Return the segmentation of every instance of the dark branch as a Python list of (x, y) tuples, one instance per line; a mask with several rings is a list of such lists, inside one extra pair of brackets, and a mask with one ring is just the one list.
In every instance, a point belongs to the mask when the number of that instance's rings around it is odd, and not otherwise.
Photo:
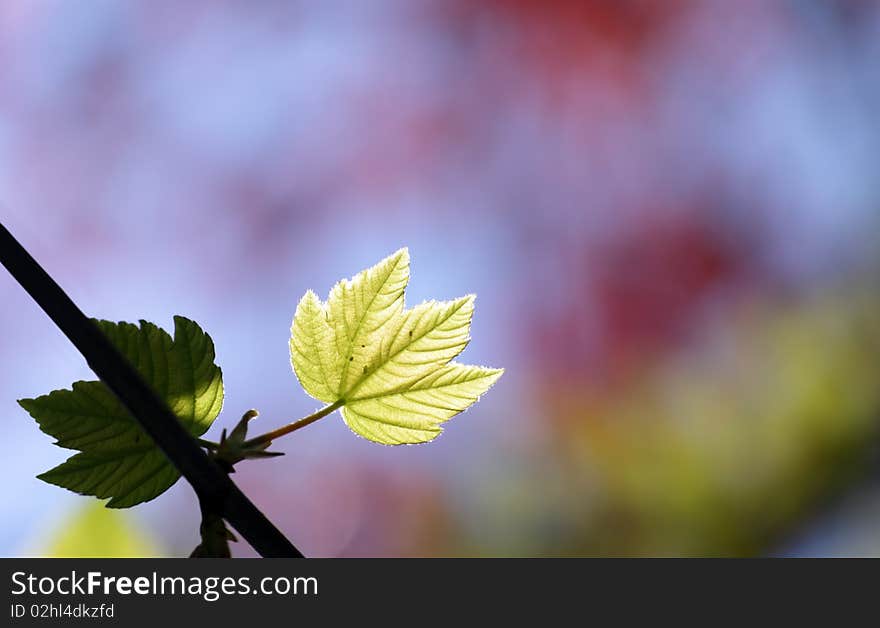
[(194, 489), (203, 507), (220, 514), (264, 557), (299, 557), (303, 556), (238, 488), (216, 463), (210, 460), (168, 407), (154, 392), (91, 320), (86, 317), (57, 284), (14, 238), (4, 226), (0, 223), (0, 261), (82, 354), (91, 368), (119, 399)]

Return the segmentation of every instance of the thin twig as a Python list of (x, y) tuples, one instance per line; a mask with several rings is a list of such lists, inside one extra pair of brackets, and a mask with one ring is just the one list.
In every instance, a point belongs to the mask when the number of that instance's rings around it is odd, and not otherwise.
[(14, 278), (48, 315), (86, 359), (90, 367), (117, 397), (191, 485), (202, 503), (228, 521), (263, 557), (302, 557), (295, 547), (238, 488), (216, 463), (210, 460), (168, 407), (144, 381), (136, 371), (92, 321), (87, 318), (57, 284), (15, 239), (4, 226), (0, 223), (0, 260)]

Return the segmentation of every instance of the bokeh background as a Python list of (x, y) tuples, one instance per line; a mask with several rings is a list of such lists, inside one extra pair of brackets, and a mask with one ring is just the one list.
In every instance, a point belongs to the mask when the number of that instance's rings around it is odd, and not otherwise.
[[(880, 2), (463, 0), (225, 1), (6, 0), (0, 4), (0, 216), (89, 315), (115, 320), (148, 319), (168, 328), (177, 312), (199, 321), (215, 341), (226, 384), (226, 406), (208, 438), (255, 406), (260, 428), (272, 428), (316, 409), (290, 372), (286, 341), (295, 304), (308, 287), (324, 295), (334, 283), (407, 244), (413, 257), (408, 302), (478, 293), (472, 341), (461, 360), (507, 368), (498, 386), (431, 445), (387, 449), (353, 436), (337, 415), (281, 441), (287, 457), (241, 465), (234, 479), (304, 552), (311, 556), (558, 555), (880, 555), (880, 476), (877, 459), (880, 418), (880, 122)], [(121, 554), (187, 555), (197, 542), (198, 510), (186, 483), (123, 515), (124, 533), (86, 500), (33, 477), (67, 458), (14, 401), (94, 377), (69, 343), (5, 272), (0, 274), (0, 555), (99, 552), (107, 538)], [(235, 554), (254, 555), (242, 542)]]

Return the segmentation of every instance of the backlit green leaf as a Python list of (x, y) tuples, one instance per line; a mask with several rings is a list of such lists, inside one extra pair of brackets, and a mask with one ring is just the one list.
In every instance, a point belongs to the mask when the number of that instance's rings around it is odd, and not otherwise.
[(469, 407), (494, 384), (504, 370), (458, 364), (450, 361), (461, 353), (470, 340), (469, 332), (475, 297), (470, 295), (447, 302), (428, 301), (408, 310), (404, 309), (404, 291), (409, 279), (409, 254), (402, 248), (373, 267), (335, 285), (325, 304), (311, 290), (300, 300), (292, 325), (290, 345), (292, 366), (305, 390), (314, 397), (329, 404), (339, 404), (346, 424), (359, 435), (382, 444), (420, 443), (432, 440), (442, 431), (441, 424)]
[[(104, 384), (98, 381), (81, 381), (73, 384), (72, 390), (58, 390), (35, 399), (23, 399), (18, 402), (38, 423), (42, 431), (54, 437), (59, 446), (80, 451), (63, 463), (37, 477), (45, 481), (80, 493), (108, 499), (107, 507), (123, 508), (153, 499), (175, 483), (180, 475), (140, 426)], [(200, 436), (208, 429), (221, 410), (223, 399), (222, 371), (214, 363), (214, 348), (210, 337), (194, 322), (182, 317), (175, 317), (175, 333), (173, 341), (167, 332), (143, 320), (139, 325), (96, 321), (101, 329), (169, 406), (193, 436)]]

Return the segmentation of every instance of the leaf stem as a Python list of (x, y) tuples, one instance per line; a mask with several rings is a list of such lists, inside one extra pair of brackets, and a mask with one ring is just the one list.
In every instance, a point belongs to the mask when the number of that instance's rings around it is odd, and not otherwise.
[(215, 450), (219, 449), (220, 444), (215, 442), (199, 438), (197, 441), (200, 446), (209, 450)]
[(344, 405), (344, 399), (331, 404), (312, 414), (274, 430), (248, 440), (242, 445), (245, 447), (251, 447), (271, 442), (280, 437), (304, 427), (330, 414)]

